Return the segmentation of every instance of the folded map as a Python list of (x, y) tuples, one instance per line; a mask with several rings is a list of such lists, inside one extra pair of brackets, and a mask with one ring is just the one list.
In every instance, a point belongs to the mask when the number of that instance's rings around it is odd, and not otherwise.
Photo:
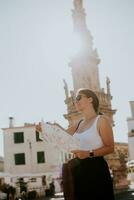
[(40, 137), (41, 139), (46, 141), (48, 143), (62, 151), (70, 153), (72, 150), (76, 150), (80, 149), (80, 142), (79, 140), (68, 133), (60, 128), (58, 125), (54, 125), (49, 123), (44, 123), (46, 122), (42, 121), (41, 124), (42, 131)]

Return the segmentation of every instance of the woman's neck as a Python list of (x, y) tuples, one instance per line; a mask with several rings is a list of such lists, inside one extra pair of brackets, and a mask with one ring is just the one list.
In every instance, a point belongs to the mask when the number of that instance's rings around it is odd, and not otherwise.
[(89, 121), (96, 117), (97, 115), (95, 111), (90, 111), (92, 112), (86, 111), (83, 113), (84, 121)]

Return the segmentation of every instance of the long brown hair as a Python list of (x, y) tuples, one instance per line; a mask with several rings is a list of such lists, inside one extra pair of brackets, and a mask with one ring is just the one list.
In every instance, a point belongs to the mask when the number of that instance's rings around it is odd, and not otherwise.
[(97, 96), (93, 91), (88, 89), (89, 88), (80, 88), (77, 92), (77, 96), (79, 94), (83, 94), (87, 97), (89, 97), (87, 98), (91, 97), (93, 101), (92, 100), (93, 107), (96, 113), (98, 114), (99, 110), (99, 100)]

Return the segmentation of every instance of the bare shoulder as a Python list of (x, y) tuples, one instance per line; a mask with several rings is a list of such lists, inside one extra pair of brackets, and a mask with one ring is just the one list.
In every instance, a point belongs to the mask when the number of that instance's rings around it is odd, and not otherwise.
[(79, 126), (82, 120), (79, 121), (75, 123), (67, 129), (67, 132), (72, 135), (75, 133)]
[(108, 130), (106, 131), (111, 130), (112, 132), (112, 125), (111, 121), (109, 117), (105, 115), (100, 115), (99, 120), (98, 118), (97, 128), (99, 131), (100, 133), (102, 129), (103, 130)]
[(111, 121), (109, 117), (105, 115), (100, 115), (99, 119), (98, 120), (98, 124), (100, 125), (104, 123), (105, 124), (106, 123), (110, 125), (111, 123)]
[(75, 125), (68, 127), (67, 132), (71, 135), (73, 135), (75, 131), (76, 127)]
[(105, 115), (101, 115), (99, 118), (97, 125), (97, 128), (100, 135), (104, 144), (107, 146), (111, 146), (113, 148), (114, 143), (114, 139), (113, 134), (112, 125), (111, 121), (109, 117)]

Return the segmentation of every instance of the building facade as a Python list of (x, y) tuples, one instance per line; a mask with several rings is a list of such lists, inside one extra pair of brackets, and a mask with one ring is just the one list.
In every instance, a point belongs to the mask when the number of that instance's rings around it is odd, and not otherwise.
[(4, 160), (2, 156), (0, 156), (0, 172), (3, 172), (4, 170)]
[[(21, 127), (15, 127), (11, 122), (9, 128), (3, 128), (4, 142), (4, 166), (5, 178), (5, 182), (17, 188), (19, 193), (25, 187), (27, 191), (36, 189), (38, 193), (44, 192), (44, 190), (49, 184), (53, 179), (58, 180), (60, 177), (61, 167), (67, 156), (61, 152), (57, 149), (51, 146), (43, 140), (40, 139), (40, 133), (36, 129), (36, 124), (25, 124)], [(58, 190), (58, 185), (56, 189)]]
[(109, 168), (112, 174), (115, 191), (118, 190), (120, 190), (128, 188), (130, 183), (129, 183), (127, 171), (128, 152), (128, 143), (122, 143), (116, 142), (115, 145), (115, 149), (114, 153), (110, 154), (106, 156), (105, 156), (107, 161), (108, 161)]
[(131, 117), (127, 118), (128, 133), (128, 137), (129, 151), (129, 160), (134, 160), (134, 101), (130, 101), (129, 104), (130, 102)]
[(130, 182), (134, 182), (134, 101), (130, 101), (129, 104), (130, 102), (131, 117), (129, 117), (127, 118), (128, 134), (128, 144), (129, 154), (127, 166), (128, 168), (128, 180), (129, 178)]

